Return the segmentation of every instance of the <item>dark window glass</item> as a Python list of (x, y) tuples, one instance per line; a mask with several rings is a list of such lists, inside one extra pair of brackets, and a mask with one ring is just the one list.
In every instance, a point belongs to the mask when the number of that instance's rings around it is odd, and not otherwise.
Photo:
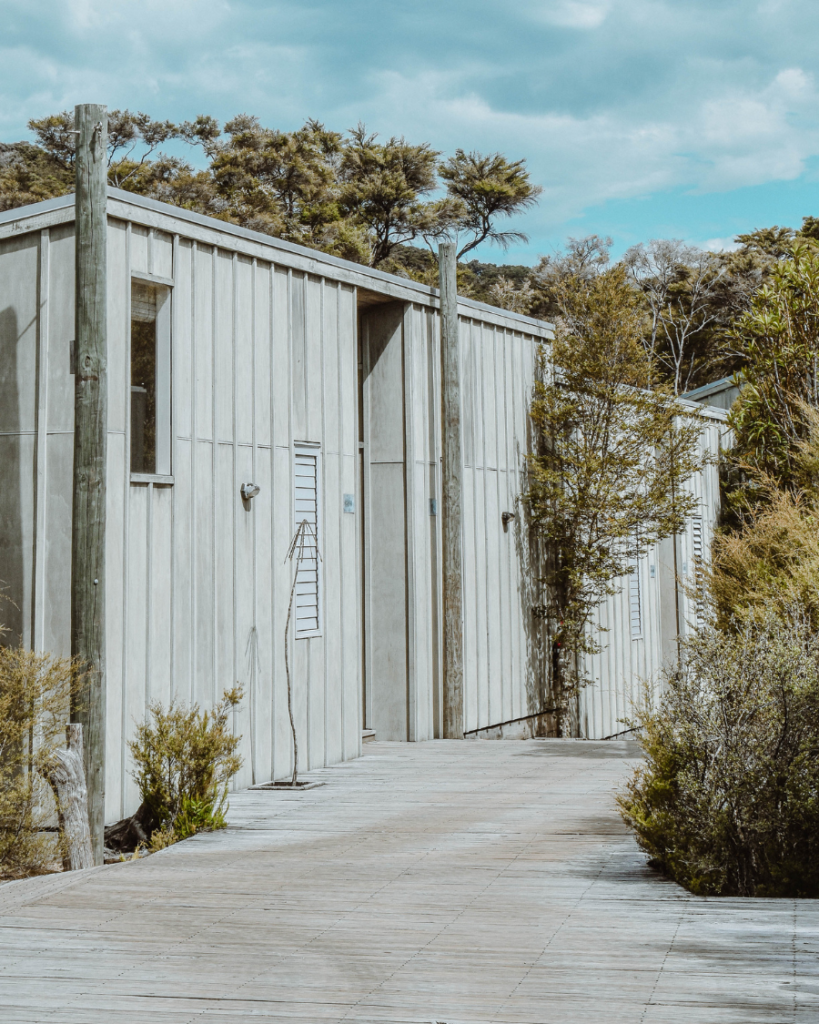
[(157, 296), (155, 287), (135, 281), (132, 283), (131, 312), (131, 472), (152, 473), (156, 472), (156, 404), (157, 350)]

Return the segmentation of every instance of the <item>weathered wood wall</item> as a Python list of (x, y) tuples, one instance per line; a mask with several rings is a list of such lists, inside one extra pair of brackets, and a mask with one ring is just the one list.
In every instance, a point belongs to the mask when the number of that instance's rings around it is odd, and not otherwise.
[[(121, 419), (112, 425), (121, 445), (109, 479), (120, 479), (121, 548), (109, 557), (119, 563), (121, 607), (111, 608), (110, 673), (114, 679), (114, 649), (120, 649), (121, 700), (111, 713), (124, 735), (150, 699), (167, 701), (174, 695), (208, 704), (237, 681), (247, 694), (235, 720), (245, 762), (237, 786), (287, 775), (291, 769), (291, 742), (287, 726), (283, 628), (293, 569), (285, 556), (296, 525), (293, 500), (294, 441), (320, 442), (323, 635), (294, 641), (294, 706), (302, 770), (358, 755), (360, 743), (357, 539), (354, 518), (343, 514), (343, 493), (355, 493), (356, 363), (355, 295), (352, 287), (190, 240), (115, 222), (111, 226), (111, 292), (127, 297), (130, 276), (135, 272), (173, 279), (173, 487), (128, 481), (127, 359), (111, 392), (122, 389)], [(127, 758), (123, 750), (120, 765), (110, 764), (110, 787), (128, 804)], [(123, 308), (110, 336), (127, 352), (127, 310)], [(260, 495), (243, 504), (239, 489), (248, 480), (261, 485)], [(114, 621), (122, 623), (120, 638), (114, 635)]]
[[(292, 486), (295, 441), (321, 445), (322, 636), (295, 641), (294, 692), (303, 769), (355, 757), (381, 685), (400, 697), (394, 737), (421, 740), (443, 735), (441, 563), (441, 355), (437, 298), (426, 288), (117, 192), (109, 194), (109, 384), (107, 602), (108, 636), (108, 741), (106, 820), (113, 820), (137, 805), (126, 742), (151, 700), (211, 702), (238, 680), (247, 694), (234, 722), (246, 761), (237, 786), (286, 776), (291, 768), (284, 667), (283, 630), (292, 570), (284, 558), (295, 526)], [(0, 575), (17, 604), (0, 616), (29, 646), (67, 654), (69, 642), (73, 393), (69, 362), (74, 313), (73, 212), (62, 199), (0, 220)], [(550, 707), (548, 653), (536, 565), (521, 504), (532, 432), (527, 409), (535, 379), (538, 344), (548, 337), (548, 328), (460, 300), (463, 487), (464, 727), (470, 733), (540, 713)], [(580, 696), (580, 727), (586, 736), (617, 733), (643, 676), (651, 676), (674, 647), (675, 591), (660, 563), (671, 561), (667, 547), (640, 560), (643, 636), (630, 639), (628, 588), (600, 609), (608, 627), (607, 648), (591, 665), (596, 682)], [(172, 287), (172, 476), (132, 480), (129, 468), (130, 280), (137, 276)], [(718, 495), (714, 469), (695, 483), (702, 503), (703, 545), (708, 550)], [(359, 438), (357, 288), (392, 304), (367, 306), (362, 318), (362, 389), (363, 435)], [(365, 352), (367, 318), (383, 320), (379, 354)], [(677, 564), (692, 567), (691, 538), (679, 538)], [(243, 504), (238, 488), (251, 480), (262, 487), (258, 496)], [(382, 591), (361, 586), (381, 559)], [(703, 434), (713, 452), (723, 425), (715, 418)], [(344, 495), (354, 495), (355, 515), (343, 512)], [(373, 499), (374, 473), (385, 484)], [(361, 705), (365, 661), (367, 705)], [(516, 514), (504, 531), (503, 512)], [(682, 620), (692, 615), (683, 598)]]
[[(686, 635), (697, 620), (696, 602), (688, 591), (695, 579), (694, 524), (690, 520), (685, 532), (676, 539), (676, 582), (675, 575), (674, 540), (662, 541), (639, 559), (637, 568), (642, 609), (642, 630), (639, 638), (631, 638), (628, 577), (622, 581), (622, 589), (599, 608), (596, 621), (609, 631), (597, 636), (604, 646), (604, 651), (587, 659), (587, 672), (593, 683), (580, 691), (579, 720), (581, 735), (591, 738), (605, 738), (626, 731), (635, 706), (642, 697), (643, 686), (648, 683), (656, 695), (660, 692), (660, 671), (664, 665), (671, 667), (676, 663), (677, 649), (676, 634)], [(699, 447), (715, 459), (703, 472), (689, 481), (687, 487), (698, 499), (702, 532), (702, 547), (706, 557), (710, 549), (719, 508), (719, 483), (716, 459), (726, 427), (723, 413), (701, 410), (709, 418), (703, 421)]]
[[(178, 698), (208, 705), (238, 681), (247, 695), (235, 717), (245, 763), (236, 786), (287, 775), (291, 762), (283, 656), (283, 632), (292, 566), (284, 560), (295, 525), (293, 506), (293, 441), (321, 442), (324, 629), (319, 637), (295, 641), (294, 691), (302, 770), (358, 755), (361, 735), (357, 538), (354, 517), (342, 514), (343, 493), (356, 493), (356, 353), (355, 290), (350, 286), (120, 220), (109, 220), (109, 326), (108, 737), (106, 820), (134, 810), (136, 795), (126, 742), (149, 702)], [(68, 224), (2, 242), (0, 285), (2, 498), (3, 575), (20, 609), (3, 618), (27, 644), (61, 653), (68, 652), (73, 408), (69, 353), (73, 329), (73, 228)], [(172, 282), (173, 481), (132, 482), (129, 467), (130, 279), (134, 275)], [(248, 480), (261, 484), (259, 496), (243, 504), (238, 488)]]
[[(368, 310), (362, 321), (364, 387), (366, 536), (367, 722), (381, 738), (419, 740), (443, 736), (441, 557), (441, 366), (438, 312), (416, 303), (393, 304)], [(463, 485), (464, 729), (471, 732), (542, 712), (548, 702), (543, 619), (532, 614), (539, 601), (524, 513), (517, 500), (524, 489), (530, 428), (527, 407), (533, 389), (538, 339), (510, 326), (494, 325), (470, 315), (461, 307), (459, 338), (461, 365)], [(505, 531), (502, 512), (516, 513)]]
[[(527, 410), (534, 386), (538, 340), (520, 332), (471, 320), (461, 322), (464, 484), (464, 556), (465, 680), (465, 730), (471, 731), (542, 712), (548, 704), (545, 621), (534, 614), (541, 601), (523, 507), (518, 498), (526, 488), (526, 454), (530, 450), (531, 424)], [(502, 512), (513, 512), (515, 517), (504, 531)]]

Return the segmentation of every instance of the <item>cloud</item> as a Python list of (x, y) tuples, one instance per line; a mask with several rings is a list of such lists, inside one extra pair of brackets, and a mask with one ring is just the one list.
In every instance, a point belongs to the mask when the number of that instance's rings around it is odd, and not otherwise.
[(533, 13), (535, 18), (546, 23), (571, 28), (585, 30), (597, 28), (605, 21), (606, 17), (613, 5), (613, 0), (553, 0), (539, 0)]
[[(819, 153), (818, 55), (813, 41), (819, 36), (819, 6), (811, 0), (521, 0), (512, 5), (495, 0), (418, 0), (406, 6), (377, 0), (121, 0), (0, 0), (4, 31), (0, 52), (0, 139), (23, 138), (26, 120), (91, 99), (179, 120), (210, 112), (223, 120), (242, 110), (259, 115), (264, 122), (288, 128), (313, 115), (342, 130), (361, 120), (383, 135), (400, 134), (450, 152), (457, 146), (523, 156), (545, 191), (539, 208), (518, 225), (534, 236), (528, 259), (554, 237), (571, 232), (592, 211), (627, 207), (649, 235), (657, 233), (675, 196), (724, 195), (800, 182)], [(709, 211), (709, 224), (675, 232), (689, 237), (722, 238), (734, 230)]]
[(741, 244), (735, 241), (733, 236), (722, 238), (712, 238), (700, 243), (692, 243), (709, 252), (726, 252), (735, 251), (741, 247)]

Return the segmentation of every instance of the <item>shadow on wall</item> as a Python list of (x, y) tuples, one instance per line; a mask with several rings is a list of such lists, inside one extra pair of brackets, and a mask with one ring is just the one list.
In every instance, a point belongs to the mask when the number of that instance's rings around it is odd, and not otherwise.
[(8, 631), (2, 639), (7, 643), (22, 636), (24, 632), (23, 611), (24, 582), (23, 578), (22, 519), (22, 482), (21, 475), (23, 462), (18, 373), (18, 346), (21, 340), (16, 312), (10, 307), (0, 311), (0, 585), (4, 599), (0, 604), (0, 622)]
[[(555, 736), (557, 724), (554, 714), (549, 711), (553, 706), (548, 622), (546, 616), (547, 597), (543, 580), (546, 553), (541, 540), (531, 528), (529, 512), (524, 502), (518, 501), (519, 513), (513, 522), (515, 543), (520, 569), (519, 584), (520, 601), (526, 644), (524, 667), (528, 714), (540, 716), (534, 736)], [(525, 493), (528, 488), (527, 454), (535, 450), (535, 429), (527, 410), (526, 452), (515, 451), (520, 469), (519, 493)]]

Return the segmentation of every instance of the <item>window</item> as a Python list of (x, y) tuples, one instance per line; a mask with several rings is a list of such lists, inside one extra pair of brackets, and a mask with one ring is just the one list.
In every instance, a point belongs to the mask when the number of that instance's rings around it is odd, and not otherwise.
[(130, 408), (131, 436), (130, 469), (133, 474), (169, 475), (171, 471), (170, 461), (171, 435), (170, 410), (170, 291), (167, 287), (133, 279), (131, 287), (131, 325)]
[(642, 639), (642, 618), (639, 558), (636, 552), (637, 546), (637, 540), (636, 535), (634, 539), (635, 552), (629, 558), (630, 571), (629, 580), (629, 610), (631, 639)]
[(321, 617), (321, 540), (319, 511), (320, 505), (320, 453), (317, 445), (295, 444), (294, 486), (294, 506), (296, 527), (303, 522), (307, 523), (300, 559), (297, 548), (297, 572), (295, 598), (295, 634), (298, 639), (320, 635)]

